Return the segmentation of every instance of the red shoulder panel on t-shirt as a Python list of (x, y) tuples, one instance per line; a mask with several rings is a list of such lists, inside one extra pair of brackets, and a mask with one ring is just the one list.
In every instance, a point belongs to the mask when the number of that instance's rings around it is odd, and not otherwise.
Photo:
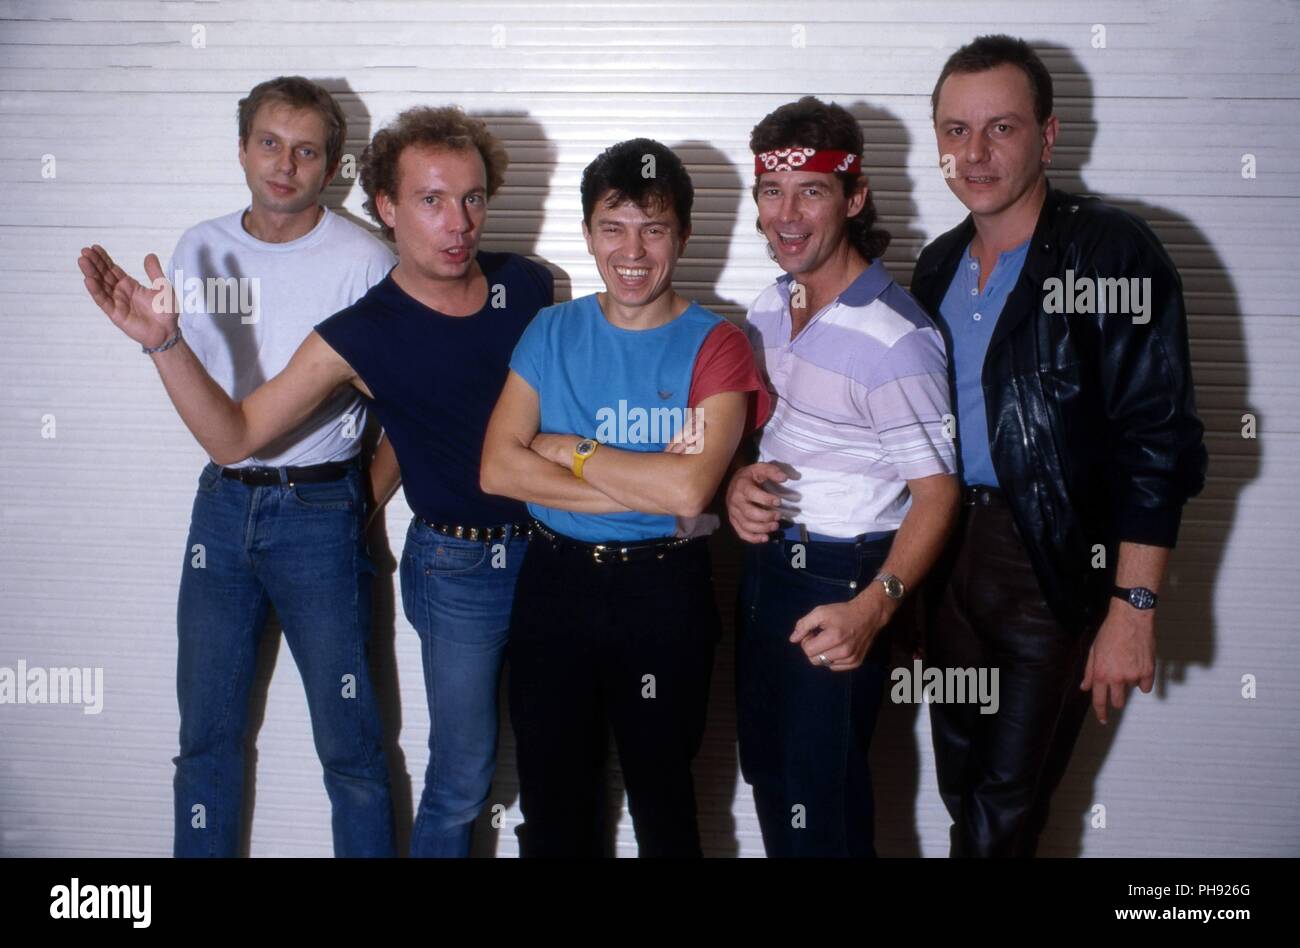
[(748, 338), (739, 327), (724, 318), (708, 335), (699, 350), (693, 370), (687, 406), (694, 408), (713, 395), (729, 391), (752, 392), (747, 411), (745, 435), (749, 435), (767, 421), (771, 408), (771, 397), (758, 370)]

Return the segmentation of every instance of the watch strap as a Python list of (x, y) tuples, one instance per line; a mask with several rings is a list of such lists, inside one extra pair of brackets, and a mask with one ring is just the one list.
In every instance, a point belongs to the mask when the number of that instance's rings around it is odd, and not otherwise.
[[(873, 578), (873, 582), (879, 582), (884, 586), (886, 594), (889, 598), (898, 601), (905, 597), (906, 592), (906, 588), (901, 579), (894, 574), (881, 571)], [(899, 595), (894, 595), (890, 589), (897, 589)]]
[(1158, 595), (1150, 589), (1140, 586), (1128, 588), (1122, 587), (1116, 584), (1112, 586), (1111, 595), (1124, 601), (1134, 608), (1142, 610), (1154, 609), (1158, 601)]
[(575, 477), (582, 481), (583, 477), (583, 470), (585, 463), (590, 457), (594, 455), (598, 442), (589, 439), (585, 439), (578, 444), (590, 443), (593, 447), (590, 451), (584, 454), (579, 452), (577, 445), (573, 451), (572, 466), (572, 471)]

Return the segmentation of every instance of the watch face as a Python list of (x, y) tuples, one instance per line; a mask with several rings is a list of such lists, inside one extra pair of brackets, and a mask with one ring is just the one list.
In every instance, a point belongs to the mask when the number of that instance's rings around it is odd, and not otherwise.
[(589, 439), (586, 439), (579, 442), (576, 446), (576, 452), (580, 455), (586, 457), (594, 453), (596, 446), (595, 442)]
[(884, 585), (886, 593), (891, 599), (901, 599), (904, 594), (904, 586), (901, 580), (892, 575), (887, 577), (882, 577), (882, 581)]
[(1154, 607), (1156, 599), (1155, 594), (1143, 587), (1137, 587), (1131, 589), (1129, 593), (1129, 600), (1130, 604), (1139, 609), (1149, 609)]

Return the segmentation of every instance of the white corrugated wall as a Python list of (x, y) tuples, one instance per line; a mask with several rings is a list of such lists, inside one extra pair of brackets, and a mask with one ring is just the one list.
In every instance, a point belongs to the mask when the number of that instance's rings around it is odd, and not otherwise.
[[(70, 706), (0, 704), (0, 855), (167, 855), (171, 844), (171, 758), (176, 749), (174, 608), (192, 489), (203, 455), (174, 413), (152, 368), (86, 298), (74, 261), (81, 246), (96, 240), (136, 271), (145, 252), (167, 254), (186, 225), (236, 209), (247, 197), (236, 155), (234, 104), (255, 82), (282, 73), (304, 73), (340, 92), (352, 127), (347, 151), (357, 154), (372, 131), (411, 104), (455, 102), (490, 119), (514, 159), (506, 187), (492, 206), (486, 247), (535, 253), (566, 274), (561, 289), (579, 296), (598, 286), (580, 237), (579, 172), (605, 144), (643, 134), (679, 148), (697, 182), (696, 232), (678, 286), (733, 317), (776, 275), (754, 230), (746, 142), (751, 125), (778, 104), (811, 92), (853, 109), (869, 137), (867, 169), (893, 243), (886, 260), (905, 284), (919, 248), (962, 216), (937, 170), (927, 97), (946, 54), (979, 32), (1008, 31), (1033, 41), (1056, 77), (1061, 134), (1053, 179), (1137, 210), (1165, 241), (1185, 280), (1198, 403), (1207, 427), (1212, 470), (1205, 493), (1189, 506), (1160, 611), (1160, 682), (1107, 730), (1089, 721), (1053, 813), (1044, 853), (1096, 855), (1275, 855), (1300, 853), (1300, 662), (1295, 647), (1297, 400), (1300, 197), (1296, 6), (1290, 3), (986, 2), (740, 2), (480, 3), (18, 0), (0, 4), (0, 372), (0, 665), (103, 667), (104, 711), (94, 716)], [(287, 648), (266, 656), (251, 854), (329, 855), (329, 816), (298, 677)], [(926, 713), (887, 705), (875, 750), (883, 854), (945, 854), (947, 819), (936, 796)], [(750, 795), (736, 773), (730, 647), (719, 654), (709, 735), (697, 766), (706, 848), (713, 855), (762, 855)], [(416, 637), (402, 616), (390, 567), (378, 652), (405, 821), (423, 776), (427, 722)], [(483, 826), (478, 850), (513, 856), (518, 815), (508, 727), (493, 801), (506, 806), (502, 829)], [(733, 597), (731, 542), (720, 542), (719, 596)], [(387, 537), (399, 545), (409, 513), (400, 497), (389, 507)], [(330, 200), (362, 218), (360, 188), (333, 187)], [(617, 830), (620, 855), (636, 851), (625, 813)], [(1258, 438), (1242, 437), (1245, 414), (1256, 419)]]

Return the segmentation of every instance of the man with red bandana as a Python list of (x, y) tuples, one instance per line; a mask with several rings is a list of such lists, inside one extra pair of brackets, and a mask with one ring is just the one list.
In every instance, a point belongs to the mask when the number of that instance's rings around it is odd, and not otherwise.
[(738, 613), (738, 722), (742, 773), (752, 786), (766, 850), (770, 856), (874, 856), (874, 814), (868, 751), (887, 668), (886, 625), (941, 550), (958, 504), (953, 447), (943, 428), (949, 403), (943, 342), (931, 319), (890, 276), (881, 258), (890, 236), (874, 228), (875, 210), (861, 165), (864, 141), (858, 124), (845, 109), (807, 97), (770, 113), (752, 131), (758, 225), (784, 274), (757, 297), (748, 314), (752, 344), (775, 396), (775, 409), (757, 444), (757, 462), (736, 471), (726, 495), (731, 524), (748, 545)]

